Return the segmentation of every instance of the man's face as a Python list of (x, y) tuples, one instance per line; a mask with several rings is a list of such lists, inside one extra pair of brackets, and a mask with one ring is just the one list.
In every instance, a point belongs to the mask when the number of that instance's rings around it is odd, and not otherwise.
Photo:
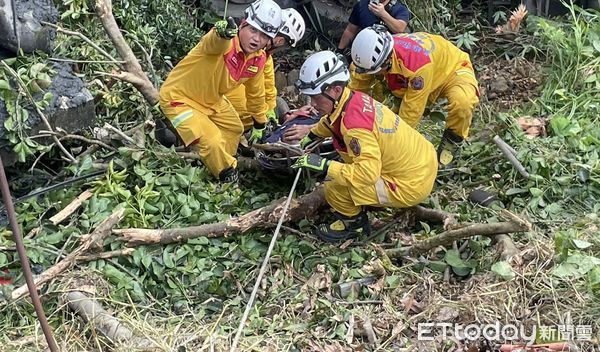
[[(317, 110), (321, 116), (327, 115), (332, 113), (334, 109), (334, 103), (327, 97), (324, 94), (310, 95), (311, 101), (310, 105)], [(332, 99), (337, 100), (341, 94), (342, 88), (338, 86), (327, 88), (324, 93), (330, 96)]]
[(250, 54), (258, 51), (266, 46), (270, 39), (267, 35), (249, 24), (245, 24), (239, 31), (238, 36), (240, 40), (240, 45), (245, 54)]

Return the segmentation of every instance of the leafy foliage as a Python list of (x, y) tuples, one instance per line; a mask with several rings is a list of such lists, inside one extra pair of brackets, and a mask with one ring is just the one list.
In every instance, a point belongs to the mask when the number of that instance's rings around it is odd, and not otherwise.
[[(25, 162), (28, 157), (38, 151), (42, 151), (48, 149), (29, 137), (28, 131), (31, 127), (31, 120), (40, 118), (35, 117), (30, 120), (30, 113), (36, 114), (32, 103), (15, 77), (4, 67), (0, 65), (0, 100), (8, 115), (4, 123), (5, 139), (7, 139), (20, 162)], [(16, 73), (25, 86), (30, 95), (40, 97), (35, 103), (42, 112), (49, 104), (53, 95), (45, 90), (51, 85), (51, 77), (54, 73), (46, 61), (45, 55), (40, 55), (27, 60), (23, 58), (4, 60)]]

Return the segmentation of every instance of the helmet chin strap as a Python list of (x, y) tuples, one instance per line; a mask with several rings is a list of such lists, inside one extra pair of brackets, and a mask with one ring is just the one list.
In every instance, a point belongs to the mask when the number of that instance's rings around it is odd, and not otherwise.
[(335, 99), (327, 93), (326, 92), (327, 89), (325, 89), (321, 94), (333, 103), (333, 108), (330, 114), (338, 107), (339, 103), (339, 101)]

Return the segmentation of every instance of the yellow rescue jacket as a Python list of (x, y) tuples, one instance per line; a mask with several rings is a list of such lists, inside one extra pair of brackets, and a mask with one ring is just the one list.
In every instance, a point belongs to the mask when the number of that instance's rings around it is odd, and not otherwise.
[(259, 123), (266, 123), (265, 87), (264, 80), (264, 69), (267, 59), (266, 53), (262, 50), (245, 56), (237, 36), (230, 40), (219, 37), (214, 29), (203, 36), (201, 40), (188, 54), (170, 73), (160, 89), (160, 98), (163, 103), (184, 102), (193, 108), (209, 114), (212, 107), (216, 104), (228, 93), (239, 85), (244, 84), (246, 88), (247, 110)]
[[(343, 186), (354, 187), (367, 187), (375, 185), (382, 178), (389, 190), (399, 195), (401, 201), (406, 204), (415, 204), (423, 200), (423, 194), (429, 194), (434, 180), (437, 174), (437, 157), (433, 145), (418, 132), (409, 126), (388, 108), (368, 95), (345, 88), (335, 110), (329, 115), (323, 116), (311, 132), (320, 137), (333, 137), (334, 146), (344, 161), (344, 164), (333, 160), (329, 165), (327, 176)], [(355, 199), (356, 204), (366, 204), (366, 200)]]
[[(469, 55), (441, 36), (420, 32), (407, 34), (401, 33), (393, 36), (394, 44), (391, 60), (391, 66), (387, 71), (374, 75), (358, 74), (351, 68), (351, 79), (349, 88), (367, 93), (374, 85), (374, 80), (385, 80), (388, 88), (395, 96), (403, 98), (399, 111), (400, 117), (409, 121), (418, 121), (422, 115), (428, 101), (433, 102), (439, 97), (439, 88), (443, 88), (444, 84), (458, 74), (466, 74), (472, 76), (475, 86), (477, 85)], [(383, 97), (375, 95), (377, 99), (381, 101)]]
[[(264, 82), (265, 94), (266, 110), (275, 109), (276, 105), (277, 90), (275, 86), (274, 69), (273, 57), (267, 53), (267, 60), (264, 67)], [(236, 87), (225, 95), (231, 103), (242, 119), (246, 115), (248, 115), (246, 93), (246, 83), (245, 83)]]

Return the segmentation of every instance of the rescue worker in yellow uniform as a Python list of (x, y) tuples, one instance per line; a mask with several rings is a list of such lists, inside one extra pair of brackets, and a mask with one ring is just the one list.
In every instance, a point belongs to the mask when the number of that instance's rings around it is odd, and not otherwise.
[(273, 0), (260, 0), (250, 5), (249, 16), (241, 22), (238, 34), (238, 27), (232, 18), (217, 23), (170, 73), (160, 90), (160, 106), (186, 146), (191, 146), (198, 152), (203, 163), (213, 175), (225, 183), (236, 182), (238, 178), (236, 154), (238, 142), (243, 132), (243, 126), (238, 115), (231, 104), (224, 96), (240, 84), (246, 84), (247, 111), (253, 117), (255, 133), (259, 135), (263, 132), (266, 121), (265, 96), (263, 72), (267, 57), (263, 49), (270, 39), (274, 38), (281, 25), (281, 10)]
[[(299, 12), (292, 8), (287, 9), (282, 9), (282, 25), (277, 36), (271, 40), (265, 49), (267, 56), (267, 60), (264, 69), (265, 99), (267, 106), (266, 118), (275, 125), (279, 124), (275, 111), (276, 105), (277, 90), (275, 84), (274, 64), (272, 55), (276, 52), (287, 48), (288, 46), (295, 47), (305, 33), (305, 23), (303, 18)], [(253, 122), (252, 115), (247, 111), (246, 90), (245, 85), (240, 85), (225, 95), (238, 113), (244, 125), (244, 130), (247, 131), (253, 127)], [(257, 142), (257, 136), (255, 135), (250, 135), (249, 142)]]
[(457, 155), (459, 147), (468, 136), (474, 109), (479, 101), (478, 83), (468, 54), (440, 36), (421, 32), (417, 33), (392, 35), (386, 31), (384, 27), (375, 25), (360, 31), (352, 45), (351, 54), (355, 68), (352, 72), (349, 88), (366, 92), (376, 79), (384, 80), (392, 93), (396, 96), (402, 98), (398, 113), (402, 120), (414, 128), (421, 119), (428, 102), (434, 102), (443, 96), (448, 99), (446, 128), (437, 151), (440, 167), (447, 167)]
[(370, 234), (369, 221), (364, 206), (393, 207), (409, 207), (419, 204), (430, 194), (437, 174), (437, 162), (435, 148), (428, 140), (389, 109), (366, 94), (346, 87), (350, 74), (342, 58), (329, 51), (322, 51), (309, 56), (301, 68), (297, 86), (303, 94), (310, 96), (312, 105), (322, 116), (319, 122), (300, 143), (304, 149), (319, 138), (332, 137), (334, 146), (344, 161), (328, 161), (316, 154), (306, 154), (298, 159), (292, 168), (303, 168), (326, 173), (325, 196), (328, 203), (335, 211), (337, 219), (332, 223), (319, 225), (317, 232), (318, 237), (326, 241), (335, 242)]

